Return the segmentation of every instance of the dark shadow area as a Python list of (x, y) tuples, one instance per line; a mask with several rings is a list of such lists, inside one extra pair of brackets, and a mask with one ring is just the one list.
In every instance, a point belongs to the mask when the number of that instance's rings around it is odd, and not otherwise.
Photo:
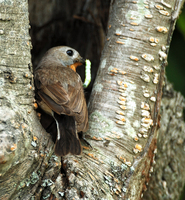
[[(86, 98), (89, 99), (90, 94), (92, 87), (97, 71), (99, 64), (102, 49), (104, 44), (107, 24), (109, 11), (110, 0), (75, 0), (77, 1), (69, 0), (68, 1), (62, 0), (55, 0), (51, 1), (45, 0), (40, 1), (38, 0), (29, 0), (29, 16), (31, 28), (30, 33), (31, 38), (33, 47), (32, 52), (32, 59), (33, 67), (37, 66), (38, 63), (46, 51), (52, 47), (57, 46), (63, 46), (61, 45), (69, 46), (77, 50), (80, 54), (80, 55), (86, 59), (90, 59), (92, 66), (92, 82), (86, 90)], [(77, 71), (84, 81), (84, 68), (78, 67)]]
[[(29, 16), (31, 29), (30, 30), (30, 34), (32, 42), (33, 48), (31, 52), (32, 58), (33, 68), (35, 68), (46, 51), (51, 48), (57, 46), (68, 46), (73, 48), (77, 50), (83, 58), (91, 60), (91, 73), (92, 79), (91, 83), (85, 91), (85, 95), (87, 100), (89, 99), (92, 88), (93, 83), (96, 75), (99, 64), (102, 49), (104, 44), (107, 24), (109, 11), (110, 0), (67, 0), (69, 1), (61, 0), (51, 0), (53, 1), (45, 0), (40, 1), (38, 0), (29, 0)], [(55, 121), (52, 117), (46, 114), (40, 109), (36, 110), (41, 114), (41, 123), (47, 132), (51, 134), (54, 143), (56, 140), (56, 134), (57, 130)], [(85, 66), (77, 67), (77, 71), (80, 75), (83, 82), (84, 80)], [(65, 170), (61, 166), (61, 172), (65, 178)], [(84, 143), (83, 139), (81, 143)], [(80, 135), (81, 139), (83, 137)]]

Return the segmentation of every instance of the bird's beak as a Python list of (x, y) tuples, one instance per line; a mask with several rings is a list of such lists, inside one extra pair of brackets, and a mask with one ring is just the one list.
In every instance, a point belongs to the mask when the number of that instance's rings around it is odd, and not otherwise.
[(76, 73), (76, 69), (77, 67), (82, 65), (85, 64), (85, 59), (81, 57), (79, 58), (74, 60), (74, 64), (70, 65), (69, 67), (75, 71)]
[(79, 60), (80, 64), (81, 62), (83, 66), (85, 63), (85, 59), (81, 57)]

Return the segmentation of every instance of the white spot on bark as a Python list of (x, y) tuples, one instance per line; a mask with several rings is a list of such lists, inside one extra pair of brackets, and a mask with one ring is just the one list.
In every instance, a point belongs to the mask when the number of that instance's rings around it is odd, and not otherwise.
[(118, 34), (122, 35), (123, 34), (121, 29), (117, 28), (119, 29), (116, 29), (116, 34)]
[(1, 35), (4, 34), (4, 30), (1, 29), (0, 32)]
[(151, 55), (146, 53), (142, 55), (142, 57), (145, 61), (150, 62), (154, 61), (154, 57)]
[[(140, 24), (143, 20), (145, 17), (145, 15), (151, 15), (151, 14), (149, 9), (145, 9), (144, 7), (144, 3), (143, 0), (136, 1), (139, 3), (136, 4), (137, 8), (138, 9), (133, 11), (133, 10), (128, 11), (126, 14), (125, 15), (124, 11), (123, 9), (123, 14), (124, 16), (124, 13), (126, 18), (129, 23), (134, 22), (138, 24)], [(133, 19), (135, 20), (132, 20)]]
[(109, 66), (108, 71), (110, 71), (114, 69), (114, 67), (113, 66)]
[(162, 0), (161, 3), (162, 4), (168, 8), (172, 8), (172, 6), (171, 5), (167, 3)]
[(94, 91), (98, 92), (102, 92), (103, 86), (102, 84), (95, 84), (93, 88), (93, 93)]
[(106, 64), (106, 59), (103, 59), (100, 66), (102, 69), (105, 68)]
[(0, 86), (3, 86), (4, 84), (4, 78), (0, 78)]
[(0, 107), (0, 114), (1, 112), (0, 117), (0, 121), (6, 121), (11, 119), (14, 118), (15, 112), (12, 110), (11, 110), (8, 108), (4, 106), (2, 107)]
[(133, 123), (133, 127), (135, 128), (139, 128), (140, 126), (140, 122), (137, 120), (136, 119)]
[(125, 46), (129, 46), (130, 48), (131, 40), (130, 38), (125, 38), (127, 39), (124, 39)]
[(130, 82), (125, 83), (127, 84), (127, 88), (126, 93), (128, 93), (127, 100), (127, 105), (126, 120), (127, 118), (125, 125), (125, 129), (127, 133), (128, 134), (132, 137), (134, 138), (137, 134), (136, 135), (136, 130), (134, 128), (131, 124), (132, 117), (134, 116), (136, 109), (136, 105), (135, 94), (136, 86), (135, 84), (131, 84)]
[(163, 59), (167, 59), (167, 54), (164, 52), (160, 50), (159, 51), (159, 56)]

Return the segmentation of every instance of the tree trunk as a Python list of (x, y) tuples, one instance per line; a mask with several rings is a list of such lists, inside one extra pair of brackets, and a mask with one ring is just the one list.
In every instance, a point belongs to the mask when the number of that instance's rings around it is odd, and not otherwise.
[[(92, 92), (89, 104), (89, 116), (90, 128), (84, 136), (91, 146), (83, 143), (83, 154), (79, 156), (68, 155), (62, 158), (62, 169), (60, 173), (61, 166), (60, 159), (52, 154), (53, 143), (50, 136), (43, 129), (40, 125), (34, 107), (32, 75), (28, 68), (30, 61), (30, 46), (28, 32), (28, 21), (27, 2), (21, 3), (14, 1), (10, 2), (6, 1), (1, 1), (1, 65), (0, 82), (2, 86), (1, 95), (1, 118), (0, 189), (0, 198), (5, 199), (117, 199), (125, 199), (136, 200), (142, 198), (147, 199), (177, 199), (183, 187), (185, 176), (183, 168), (185, 153), (184, 149), (185, 129), (183, 119), (184, 98), (178, 93), (173, 91), (172, 87), (164, 79), (167, 55), (175, 23), (180, 11), (183, 1), (172, 0), (167, 3), (154, 1), (131, 1), (115, 0), (111, 2), (107, 36), (99, 68)], [(102, 31), (101, 20), (95, 20), (98, 25), (100, 42), (104, 36)], [(56, 13), (57, 1), (52, 1), (53, 9)], [(104, 45), (101, 41), (99, 49)], [(51, 13), (46, 9), (47, 16)], [(164, 98), (161, 103), (162, 93)]]
[[(53, 162), (53, 157), (51, 157), (53, 144), (49, 135), (43, 129), (40, 124), (36, 113), (33, 109), (34, 101), (34, 89), (32, 80), (33, 78), (30, 68), (31, 57), (30, 52), (31, 46), (29, 32), (28, 9), (28, 5), (27, 1), (22, 1), (20, 2), (15, 0), (13, 1), (1, 1), (0, 4), (0, 43), (1, 54), (0, 65), (0, 83), (1, 87), (0, 96), (0, 128), (0, 178), (0, 199), (30, 199), (31, 197), (36, 191), (41, 183), (41, 180), (46, 172), (46, 166), (50, 168), (53, 163), (58, 163), (60, 163), (58, 158)], [(55, 171), (59, 172), (60, 168), (60, 165), (52, 167)]]
[(145, 189), (149, 189), (144, 194), (144, 199), (149, 200), (154, 199), (158, 199), (160, 200), (165, 199), (172, 200), (179, 199), (179, 195), (181, 194), (184, 184), (185, 176), (185, 172), (184, 168), (185, 158), (184, 144), (185, 138), (185, 125), (183, 117), (183, 110), (185, 106), (184, 104), (185, 100), (180, 93), (174, 91), (172, 87), (168, 82), (163, 89), (163, 96), (161, 106), (161, 116), (160, 127), (157, 140), (157, 151), (155, 157), (155, 161), (153, 167), (151, 170), (153, 173), (150, 179), (149, 184)]

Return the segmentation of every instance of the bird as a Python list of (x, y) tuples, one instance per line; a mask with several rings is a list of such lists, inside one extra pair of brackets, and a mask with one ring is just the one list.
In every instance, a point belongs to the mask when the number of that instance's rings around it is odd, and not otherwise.
[(51, 48), (47, 51), (38, 64), (34, 71), (34, 75), (35, 93), (36, 100), (40, 108), (47, 114), (53, 117), (55, 121), (57, 130), (57, 134), (54, 149), (56, 156), (64, 156), (70, 153), (73, 155), (80, 155), (82, 150), (81, 145), (78, 134), (80, 132), (86, 132), (88, 128), (88, 112), (82, 82), (80, 75), (76, 71), (76, 67), (83, 65), (85, 61), (76, 50), (70, 47), (66, 46), (60, 46)]

